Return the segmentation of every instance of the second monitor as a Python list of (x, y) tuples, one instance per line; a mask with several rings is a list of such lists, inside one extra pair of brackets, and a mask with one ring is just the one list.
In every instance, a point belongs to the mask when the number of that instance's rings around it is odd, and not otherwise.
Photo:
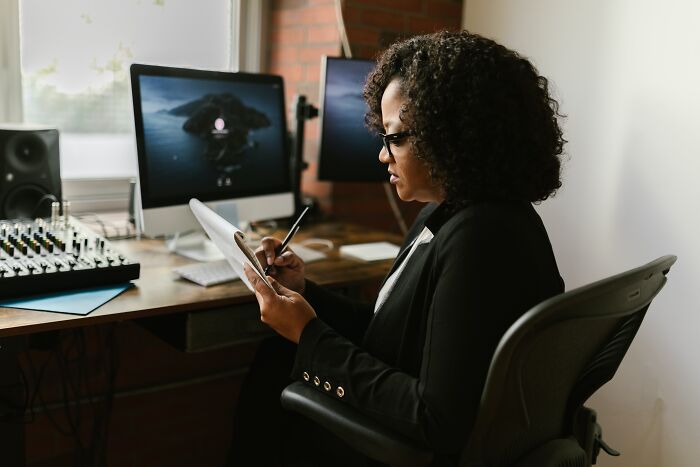
[(323, 57), (321, 78), (320, 135), (320, 144), (318, 174), (320, 180), (344, 182), (388, 182), (387, 168), (377, 160), (382, 144), (380, 137), (371, 133), (364, 123), (364, 117), (368, 108), (363, 97), (363, 89), (366, 78), (377, 64), (371, 60)]
[(282, 77), (273, 75), (222, 72), (135, 64), (130, 67), (139, 171), (139, 178), (144, 234), (151, 236), (174, 234), (200, 228), (188, 205), (190, 198), (198, 198), (234, 223), (292, 216), (295, 209), (291, 183)]

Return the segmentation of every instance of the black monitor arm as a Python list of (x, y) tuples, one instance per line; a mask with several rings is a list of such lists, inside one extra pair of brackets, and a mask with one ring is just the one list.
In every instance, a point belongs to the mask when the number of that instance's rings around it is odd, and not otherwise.
[(301, 194), (301, 183), (303, 171), (308, 168), (308, 163), (304, 162), (303, 150), (305, 121), (312, 119), (318, 116), (318, 108), (307, 102), (305, 95), (297, 95), (295, 101), (295, 132), (293, 140), (294, 144), (291, 161), (292, 185), (294, 191), (295, 205), (295, 216), (299, 214), (304, 207)]

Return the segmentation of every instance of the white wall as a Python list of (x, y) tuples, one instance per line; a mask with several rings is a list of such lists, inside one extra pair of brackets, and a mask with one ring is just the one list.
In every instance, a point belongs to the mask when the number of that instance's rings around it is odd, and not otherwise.
[(553, 83), (564, 113), (568, 155), (561, 192), (539, 208), (549, 231), (568, 289), (647, 262), (664, 254), (673, 253), (680, 257), (670, 274), (667, 286), (655, 300), (637, 337), (615, 378), (588, 402), (598, 411), (606, 440), (624, 453), (621, 458), (602, 457), (598, 466), (700, 466), (700, 316), (698, 309), (700, 290), (700, 1), (686, 0), (465, 0), (464, 27), (495, 39), (529, 57)]

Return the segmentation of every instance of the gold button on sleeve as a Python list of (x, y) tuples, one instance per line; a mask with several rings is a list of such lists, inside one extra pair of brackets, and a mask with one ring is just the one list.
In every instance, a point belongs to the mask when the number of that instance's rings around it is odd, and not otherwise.
[(343, 387), (342, 386), (338, 386), (336, 390), (336, 395), (340, 398), (342, 398), (344, 396), (345, 392)]
[(330, 391), (331, 389), (331, 384), (327, 381), (325, 381), (323, 387), (325, 391)]
[(303, 376), (304, 381), (308, 381), (307, 382), (310, 380), (310, 376), (308, 372), (304, 371), (302, 376)]
[(315, 376), (313, 380), (314, 384), (314, 385), (319, 386), (320, 384), (320, 378), (319, 380), (318, 376)]

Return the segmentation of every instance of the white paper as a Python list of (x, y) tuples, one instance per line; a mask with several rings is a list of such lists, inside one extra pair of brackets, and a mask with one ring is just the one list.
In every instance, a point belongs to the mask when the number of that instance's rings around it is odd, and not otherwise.
[[(231, 224), (204, 204), (198, 200), (193, 198), (189, 203), (191, 210), (208, 235), (249, 290), (254, 291), (254, 289), (244, 273), (243, 265), (247, 263), (272, 290), (272, 287), (265, 276), (261, 266), (250, 249), (241, 242), (242, 247), (237, 244), (236, 239), (244, 240), (245, 236), (242, 231)], [(247, 249), (252, 258), (248, 258), (241, 248)]]
[(346, 245), (341, 246), (339, 250), (341, 255), (348, 256), (365, 261), (375, 261), (395, 258), (399, 254), (400, 247), (384, 241), (385, 242), (373, 242), (360, 244)]

